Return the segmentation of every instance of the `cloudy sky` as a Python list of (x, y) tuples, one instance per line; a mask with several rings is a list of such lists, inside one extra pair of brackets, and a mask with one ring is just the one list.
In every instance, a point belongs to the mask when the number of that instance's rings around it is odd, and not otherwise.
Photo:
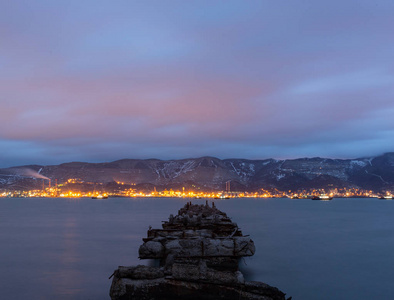
[(54, 164), (71, 161), (105, 162), (125, 158), (149, 158), (172, 159), (210, 155), (222, 158), (271, 158), (320, 157), (350, 158), (375, 155), (394, 150), (394, 1), (335, 0), (331, 1), (228, 1), (166, 1), (36, 0), (0, 0), (0, 167), (27, 164)]

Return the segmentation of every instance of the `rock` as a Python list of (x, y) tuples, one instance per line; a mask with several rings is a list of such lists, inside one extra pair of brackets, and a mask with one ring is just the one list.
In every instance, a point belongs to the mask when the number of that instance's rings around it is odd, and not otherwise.
[(285, 300), (285, 294), (279, 290), (264, 283), (256, 282), (245, 282), (243, 275), (238, 269), (238, 261), (240, 257), (254, 255), (255, 251), (253, 240), (242, 234), (237, 225), (230, 220), (225, 213), (217, 209), (214, 204), (210, 207), (207, 201), (206, 205), (194, 205), (187, 203), (185, 207), (181, 208), (176, 216), (170, 215), (169, 222), (164, 222), (161, 229), (149, 229), (148, 234), (139, 250), (140, 258), (159, 259), (160, 267), (135, 266), (131, 267), (119, 267), (114, 273), (110, 294), (112, 300), (134, 299), (143, 300), (159, 299), (163, 300), (190, 299), (220, 299), (237, 300), (241, 299), (280, 300)]
[(229, 257), (235, 256), (234, 253), (235, 247), (234, 240), (232, 239), (205, 239), (204, 238), (203, 243), (204, 249), (203, 247), (204, 254), (205, 256), (210, 257), (220, 256), (224, 257), (228, 256)]
[(141, 258), (162, 258), (164, 255), (164, 248), (162, 244), (160, 242), (156, 241), (149, 241), (140, 246), (139, 253), (139, 254)]
[(234, 237), (234, 243), (235, 241), (234, 250), (234, 255), (237, 256), (253, 256), (255, 252), (255, 247), (253, 242), (250, 238), (246, 237)]
[(131, 267), (127, 267), (119, 266), (118, 270), (114, 272), (118, 272), (114, 275), (121, 278), (140, 279), (153, 279), (160, 278), (164, 277), (164, 270), (160, 268), (150, 267), (142, 265), (138, 265), (138, 266)]

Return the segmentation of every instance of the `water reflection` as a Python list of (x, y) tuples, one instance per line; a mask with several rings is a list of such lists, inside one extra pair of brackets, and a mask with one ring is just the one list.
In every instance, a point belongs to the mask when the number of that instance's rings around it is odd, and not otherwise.
[(59, 259), (61, 268), (54, 274), (54, 281), (53, 285), (56, 286), (55, 293), (58, 295), (64, 295), (75, 296), (81, 293), (82, 289), (79, 287), (83, 279), (82, 271), (77, 268), (81, 260), (79, 253), (78, 247), (81, 240), (77, 231), (78, 229), (76, 218), (70, 216), (65, 220), (62, 241), (63, 242), (62, 249), (59, 253)]

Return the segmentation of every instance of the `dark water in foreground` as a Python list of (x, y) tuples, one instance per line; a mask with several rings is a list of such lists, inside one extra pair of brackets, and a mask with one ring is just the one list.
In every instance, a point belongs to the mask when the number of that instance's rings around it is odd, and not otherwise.
[[(216, 202), (217, 207), (225, 212), (236, 222), (245, 234), (251, 234), (257, 249), (255, 256), (245, 259), (244, 272), (248, 280), (263, 281), (279, 288), (295, 300), (336, 299), (393, 299), (394, 257), (394, 201), (370, 199), (337, 199), (327, 202), (307, 200), (275, 199), (230, 199)], [(138, 248), (149, 226), (156, 228), (185, 203), (185, 199), (137, 199), (119, 198), (103, 200), (79, 199), (0, 199), (0, 299), (89, 299), (96, 300), (107, 299), (111, 282), (108, 278), (119, 265), (134, 265), (144, 262), (138, 260)], [(204, 203), (206, 200), (193, 200), (193, 203)]]

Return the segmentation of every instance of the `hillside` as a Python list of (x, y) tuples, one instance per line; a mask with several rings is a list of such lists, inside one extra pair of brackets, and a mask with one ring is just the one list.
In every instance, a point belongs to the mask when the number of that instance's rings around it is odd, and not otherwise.
[(229, 159), (222, 160), (212, 157), (206, 157), (177, 160), (167, 160), (149, 159), (145, 160), (133, 159), (126, 159), (105, 163), (96, 163), (74, 162), (48, 166), (32, 165), (0, 169), (0, 189), (27, 189), (42, 185), (42, 179), (48, 178), (61, 184), (70, 179), (76, 179), (80, 182), (100, 183), (123, 182), (127, 184), (165, 188), (196, 187), (203, 189), (224, 190), (227, 182), (231, 183), (231, 190), (252, 191), (264, 188), (276, 188), (280, 190), (296, 190), (300, 189), (338, 187), (359, 188), (377, 191), (394, 188), (394, 153), (387, 153), (381, 156), (366, 158), (348, 159), (305, 158), (286, 160), (267, 159), (263, 160)]

